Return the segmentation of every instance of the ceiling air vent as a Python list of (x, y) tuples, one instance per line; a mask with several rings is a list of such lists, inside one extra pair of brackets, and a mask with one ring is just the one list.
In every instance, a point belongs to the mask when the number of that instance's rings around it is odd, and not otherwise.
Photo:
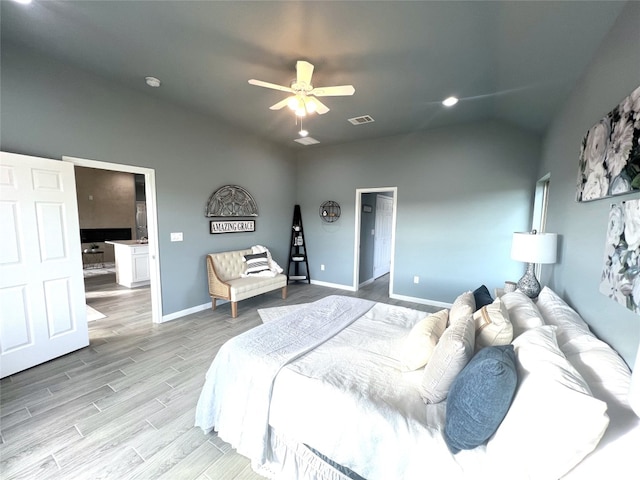
[(311, 145), (315, 144), (320, 143), (319, 141), (314, 138), (310, 137), (302, 137), (304, 138), (295, 139), (294, 141), (304, 145)]
[(348, 119), (348, 121), (354, 125), (359, 125), (369, 123), (371, 123), (375, 121), (370, 115), (365, 115), (361, 116)]

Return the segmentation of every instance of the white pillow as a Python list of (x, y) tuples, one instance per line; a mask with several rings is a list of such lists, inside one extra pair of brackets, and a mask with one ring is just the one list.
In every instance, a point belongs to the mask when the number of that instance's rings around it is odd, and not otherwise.
[(593, 396), (608, 403), (614, 402), (629, 407), (628, 394), (631, 382), (631, 372), (622, 358), (606, 343), (590, 334), (581, 334), (565, 342), (561, 349), (566, 357), (586, 381), (590, 388)]
[(594, 397), (604, 401), (610, 405), (614, 402), (628, 409), (628, 394), (631, 382), (631, 374), (626, 364), (614, 349), (594, 335), (580, 315), (552, 290), (548, 287), (544, 287), (537, 300), (536, 304), (544, 319), (545, 323), (557, 326), (556, 335), (558, 345), (566, 357), (588, 384)]
[(590, 329), (578, 313), (567, 304), (564, 300), (548, 287), (544, 286), (536, 302), (536, 305), (546, 325), (555, 325), (559, 327), (556, 333), (558, 343), (561, 348), (569, 339), (584, 333), (590, 333)]
[(421, 393), (423, 400), (427, 403), (439, 403), (445, 399), (453, 381), (457, 375), (466, 365), (474, 354), (475, 329), (472, 314), (452, 324), (447, 328), (438, 342), (431, 358), (425, 367), (421, 387)]
[(448, 319), (448, 310), (445, 309), (427, 316), (423, 319), (416, 323), (402, 343), (399, 358), (402, 364), (406, 366), (408, 370), (416, 370), (426, 365), (432, 355), (436, 345), (445, 330)]
[(555, 326), (541, 326), (523, 333), (513, 342), (518, 362), (518, 388), (509, 411), (494, 436), (487, 444), (487, 452), (496, 464), (510, 473), (511, 478), (558, 479), (568, 472), (596, 447), (609, 423), (606, 404), (590, 395), (589, 386), (563, 355), (557, 344), (555, 336)]
[(502, 301), (505, 305), (509, 314), (509, 318), (513, 326), (513, 337), (514, 339), (527, 330), (533, 328), (544, 325), (544, 322), (541, 314), (532, 300), (523, 293), (519, 291), (515, 291), (506, 293), (500, 297)]
[(472, 315), (476, 308), (475, 299), (473, 294), (470, 290), (459, 295), (455, 300), (450, 310), (449, 317), (449, 323), (450, 325), (460, 320), (466, 319), (467, 316)]
[(513, 327), (509, 319), (509, 315), (505, 305), (500, 298), (496, 298), (491, 304), (483, 306), (473, 314), (475, 326), (475, 350), (477, 351), (484, 347), (490, 346), (505, 345), (511, 343), (513, 336)]

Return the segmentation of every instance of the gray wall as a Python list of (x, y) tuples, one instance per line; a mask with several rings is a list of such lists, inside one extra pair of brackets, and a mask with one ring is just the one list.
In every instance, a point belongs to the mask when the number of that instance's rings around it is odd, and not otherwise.
[[(353, 285), (355, 218), (355, 193), (357, 188), (398, 186), (394, 294), (440, 302), (452, 302), (459, 293), (484, 283), (491, 289), (502, 286), (505, 280), (517, 280), (523, 274), (523, 265), (509, 259), (512, 232), (530, 228), (531, 204), (540, 152), (539, 138), (501, 123), (487, 122), (328, 147), (316, 146), (303, 151), (298, 168), (298, 202), (301, 206), (309, 248), (308, 253), (314, 280), (346, 286)], [(342, 207), (342, 217), (332, 225), (323, 223), (317, 213), (319, 205), (326, 200), (336, 200)], [(413, 284), (414, 275), (420, 276), (420, 284)], [(325, 264), (325, 271), (320, 271), (319, 264)]]
[(640, 3), (630, 2), (603, 44), (582, 79), (557, 116), (545, 139), (539, 176), (551, 172), (547, 231), (557, 232), (561, 235), (559, 263), (551, 269), (547, 268), (542, 272), (552, 287), (577, 309), (598, 335), (617, 349), (631, 367), (633, 363), (640, 339), (640, 318), (599, 292), (599, 284), (602, 271), (609, 206), (626, 199), (638, 198), (637, 194), (621, 196), (585, 203), (577, 203), (575, 199), (580, 145), (585, 133), (634, 89), (640, 85)]
[[(262, 244), (272, 249), (275, 259), (284, 266), (287, 258), (291, 216), (294, 203), (295, 168), (287, 152), (268, 143), (250, 137), (216, 120), (179, 107), (161, 100), (161, 91), (149, 89), (149, 93), (134, 91), (48, 58), (3, 42), (1, 60), (1, 148), (5, 151), (58, 159), (64, 155), (151, 168), (156, 171), (163, 314), (168, 315), (209, 301), (204, 258), (207, 253)], [(206, 202), (212, 192), (225, 184), (240, 184), (254, 196), (259, 209), (255, 233), (210, 235), (204, 212)], [(170, 232), (184, 232), (184, 242), (170, 243)]]

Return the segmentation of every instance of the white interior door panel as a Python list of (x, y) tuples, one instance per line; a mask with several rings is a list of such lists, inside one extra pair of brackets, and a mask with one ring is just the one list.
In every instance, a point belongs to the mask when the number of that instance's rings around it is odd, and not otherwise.
[(89, 345), (85, 300), (74, 171), (72, 164), (60, 161), (0, 152), (0, 226), (2, 230), (0, 237), (0, 377), (4, 377)]

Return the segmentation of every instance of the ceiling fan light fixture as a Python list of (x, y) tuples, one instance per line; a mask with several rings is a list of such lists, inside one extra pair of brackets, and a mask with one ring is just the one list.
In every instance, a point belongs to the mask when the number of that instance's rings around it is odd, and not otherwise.
[(449, 107), (453, 106), (458, 103), (459, 99), (453, 96), (449, 96), (451, 97), (446, 98), (442, 103), (444, 106)]
[(306, 109), (308, 113), (314, 113), (317, 109), (317, 103), (312, 99), (308, 99), (306, 103)]
[(322, 97), (349, 96), (354, 94), (355, 88), (351, 85), (340, 85), (315, 88), (311, 80), (314, 68), (312, 64), (306, 61), (298, 61), (296, 64), (296, 79), (288, 86), (280, 85), (255, 79), (249, 79), (248, 83), (255, 86), (286, 92), (292, 95), (268, 107), (272, 110), (279, 110), (287, 106), (293, 111), (297, 118), (301, 118), (310, 114), (316, 113), (319, 115), (323, 115), (330, 111), (329, 107), (324, 104), (318, 97)]
[(298, 98), (298, 96), (293, 96), (291, 97), (290, 97), (287, 103), (288, 107), (292, 110), (295, 111), (299, 109), (300, 107), (300, 102)]

